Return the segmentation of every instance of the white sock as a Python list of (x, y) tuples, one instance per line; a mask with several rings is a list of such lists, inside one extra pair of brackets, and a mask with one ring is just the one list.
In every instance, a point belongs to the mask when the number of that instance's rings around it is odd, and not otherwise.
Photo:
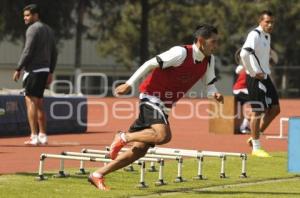
[(37, 136), (42, 137), (48, 136), (44, 133), (38, 133), (40, 134)]
[(242, 123), (240, 127), (242, 129), (244, 129), (248, 127), (249, 125), (249, 120), (246, 118), (244, 118)]
[(99, 178), (102, 178), (103, 176), (103, 175), (97, 172), (93, 172), (92, 176), (93, 174), (93, 177)]
[(127, 142), (125, 133), (123, 131), (120, 135), (120, 138), (125, 142)]
[(260, 142), (259, 139), (252, 139), (253, 151), (255, 151), (261, 148)]
[(37, 139), (38, 137), (38, 135), (34, 134), (35, 135), (31, 135), (31, 139)]

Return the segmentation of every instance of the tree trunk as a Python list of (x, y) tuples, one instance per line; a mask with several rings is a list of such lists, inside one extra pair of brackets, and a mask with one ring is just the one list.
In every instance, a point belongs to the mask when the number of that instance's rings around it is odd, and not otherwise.
[(74, 60), (75, 72), (75, 80), (74, 78), (75, 86), (75, 92), (78, 93), (79, 93), (78, 76), (81, 72), (81, 58), (82, 40), (82, 36), (84, 31), (83, 27), (84, 28), (83, 24), (84, 16), (86, 9), (86, 5), (85, 0), (80, 0), (78, 3), (76, 10), (76, 15), (77, 19), (76, 24), (75, 43), (75, 56)]
[(142, 64), (147, 60), (149, 59), (148, 38), (148, 19), (149, 9), (150, 11), (148, 0), (140, 0), (141, 5), (142, 9), (141, 23), (140, 38), (140, 64)]

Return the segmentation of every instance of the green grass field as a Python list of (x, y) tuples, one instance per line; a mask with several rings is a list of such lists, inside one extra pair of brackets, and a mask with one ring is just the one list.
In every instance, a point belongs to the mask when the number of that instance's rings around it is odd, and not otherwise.
[[(57, 170), (45, 170), (49, 180), (43, 181), (35, 181), (36, 173), (21, 173), (13, 175), (0, 175), (0, 197), (28, 197), (32, 198), (49, 197), (70, 197), (74, 198), (79, 197), (114, 197), (185, 197), (189, 198), (200, 197), (300, 197), (300, 177), (294, 174), (287, 173), (287, 153), (273, 153), (273, 158), (259, 158), (249, 157), (247, 163), (247, 170), (248, 178), (239, 178), (241, 170), (241, 160), (237, 158), (228, 157), (226, 161), (226, 172), (227, 178), (223, 179), (219, 179), (220, 164), (220, 160), (215, 158), (204, 158), (203, 173), (206, 178), (205, 180), (195, 180), (191, 179), (197, 174), (197, 161), (192, 159), (185, 160), (183, 167), (183, 177), (188, 181), (181, 183), (173, 183), (177, 173), (177, 164), (173, 161), (167, 161), (165, 164), (165, 179), (168, 185), (157, 187), (154, 184), (158, 177), (158, 172), (151, 173), (146, 171), (145, 181), (150, 186), (145, 189), (141, 189), (135, 188), (139, 180), (138, 166), (134, 172), (126, 172), (122, 170), (112, 173), (106, 177), (106, 184), (112, 188), (109, 192), (99, 191), (87, 182), (87, 176), (81, 175), (75, 175), (76, 169), (67, 169), (71, 176), (66, 178), (52, 178), (52, 174), (56, 174)], [(91, 171), (97, 167), (88, 169)]]

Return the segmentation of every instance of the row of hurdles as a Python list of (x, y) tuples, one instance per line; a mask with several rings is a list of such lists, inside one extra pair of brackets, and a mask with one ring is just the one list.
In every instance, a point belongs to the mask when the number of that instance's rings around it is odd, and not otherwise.
[[(221, 159), (220, 174), (220, 178), (226, 178), (225, 169), (225, 162), (227, 157), (237, 157), (241, 158), (241, 178), (247, 178), (246, 170), (246, 166), (247, 156), (245, 153), (223, 152), (209, 151), (204, 151), (181, 149), (168, 148), (158, 147), (153, 147), (155, 148), (150, 148), (145, 156), (134, 162), (134, 164), (138, 164), (140, 167), (140, 179), (138, 187), (142, 188), (147, 187), (145, 180), (146, 166), (146, 162), (151, 162), (149, 172), (153, 172), (158, 171), (158, 179), (154, 184), (158, 186), (167, 184), (164, 180), (164, 168), (165, 160), (177, 160), (177, 175), (174, 182), (184, 182), (185, 180), (182, 175), (183, 170), (183, 158), (193, 158), (197, 159), (198, 163), (198, 167), (197, 174), (194, 178), (200, 180), (204, 179), (203, 172), (203, 165), (205, 157), (216, 157)], [(81, 152), (69, 152), (65, 151), (60, 154), (48, 154), (44, 153), (40, 155), (39, 170), (37, 179), (40, 181), (47, 179), (44, 175), (44, 166), (46, 158), (59, 159), (60, 161), (60, 166), (59, 171), (56, 177), (65, 177), (69, 175), (65, 173), (64, 162), (66, 160), (75, 160), (80, 161), (80, 166), (78, 174), (85, 174), (89, 173), (84, 169), (85, 161), (96, 162), (101, 162), (105, 165), (112, 160), (107, 158), (109, 150), (107, 146), (105, 150), (82, 149)], [(128, 171), (132, 171), (134, 170), (132, 165), (130, 165), (125, 169)], [(155, 166), (156, 162), (159, 167), (157, 171)], [(128, 150), (128, 148), (123, 148), (121, 152)]]

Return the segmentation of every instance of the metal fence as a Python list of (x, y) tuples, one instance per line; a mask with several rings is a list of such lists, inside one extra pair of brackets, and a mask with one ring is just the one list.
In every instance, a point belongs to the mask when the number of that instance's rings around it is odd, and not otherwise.
[[(272, 69), (271, 77), (273, 81), (278, 92), (280, 98), (300, 98), (300, 66), (273, 66)], [(99, 95), (103, 96), (103, 92), (107, 96), (111, 96), (114, 89), (119, 83), (124, 82), (131, 76), (127, 75), (106, 75), (104, 71), (105, 79), (103, 76), (85, 76), (85, 73), (81, 81), (80, 86), (80, 93), (84, 95)], [(63, 76), (57, 75), (56, 80), (70, 81), (70, 83), (62, 82), (58, 82), (53, 88), (55, 93), (66, 93), (64, 94), (75, 93), (74, 75)], [(231, 90), (232, 84), (229, 82), (233, 82), (233, 74), (228, 72), (228, 75), (221, 76), (221, 78), (227, 78), (229, 79), (220, 85), (230, 91), (224, 95), (229, 95), (233, 92), (229, 90)], [(72, 87), (73, 90), (70, 90), (70, 87)], [(200, 90), (197, 88), (198, 92)], [(70, 86), (71, 82), (72, 86)]]
[(273, 66), (272, 69), (271, 67), (272, 71), (271, 77), (278, 91), (280, 97), (283, 98), (299, 98), (300, 96), (300, 66)]

